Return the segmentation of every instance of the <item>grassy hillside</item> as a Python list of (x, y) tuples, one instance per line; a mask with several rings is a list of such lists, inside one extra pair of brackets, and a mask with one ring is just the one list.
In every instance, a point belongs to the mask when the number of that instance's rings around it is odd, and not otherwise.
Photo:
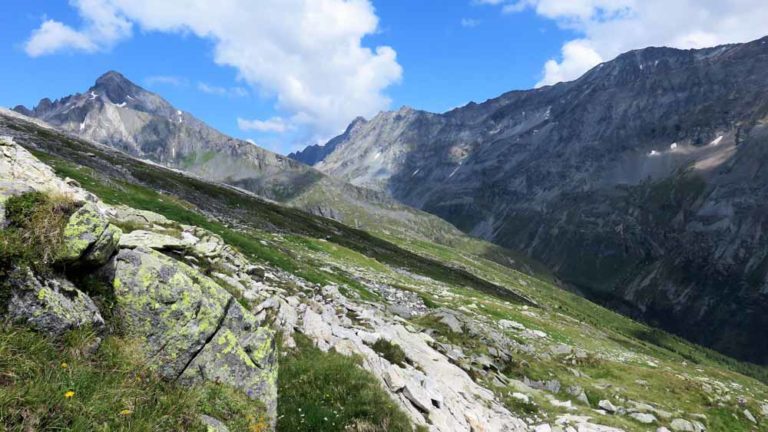
[[(273, 204), (228, 187), (206, 183), (157, 166), (143, 164), (114, 152), (28, 125), (6, 125), (19, 142), (65, 177), (69, 177), (110, 204), (122, 204), (156, 212), (180, 223), (197, 225), (214, 232), (254, 261), (265, 263), (318, 284), (337, 283), (346, 295), (383, 303), (382, 294), (373, 287), (386, 286), (417, 294), (431, 311), (447, 307), (518, 342), (521, 349), (499, 367), (498, 374), (473, 373), (473, 378), (495, 392), (513, 413), (549, 422), (564, 414), (595, 415), (598, 422), (640, 432), (649, 428), (627, 416), (595, 414), (601, 400), (611, 400), (615, 405), (652, 404), (655, 415), (664, 424), (677, 417), (703, 422), (710, 430), (767, 430), (763, 404), (768, 400), (768, 368), (741, 363), (633, 321), (556, 287), (546, 272), (528, 266), (525, 272), (499, 264), (499, 249), (474, 240), (456, 245), (445, 245), (388, 234), (369, 234), (333, 221)], [(345, 367), (333, 356), (313, 362), (301, 356), (316, 356), (312, 348), (300, 342), (298, 351), (285, 353), (287, 361), (280, 364), (288, 377), (310, 372), (330, 386), (356, 382), (358, 393), (370, 377), (352, 380), (337, 371)], [(467, 330), (456, 332), (432, 315), (409, 318), (408, 325), (428, 333), (439, 343), (460, 347), (467, 359), (492, 355), (487, 344)], [(314, 413), (322, 413), (334, 406), (351, 407), (358, 402), (344, 399), (344, 392), (333, 392), (325, 402), (307, 399), (311, 396), (288, 386), (281, 388), (281, 405), (291, 407), (313, 406)], [(558, 391), (543, 391), (530, 382), (554, 381), (558, 382)], [(286, 431), (302, 423), (295, 410), (283, 422)], [(346, 423), (361, 418), (379, 418), (358, 406), (360, 417), (346, 417)], [(380, 415), (399, 425), (397, 415), (386, 412)], [(502, 326), (502, 320), (516, 323), (511, 327)], [(744, 412), (757, 417), (756, 424)], [(368, 400), (376, 404), (376, 394)]]

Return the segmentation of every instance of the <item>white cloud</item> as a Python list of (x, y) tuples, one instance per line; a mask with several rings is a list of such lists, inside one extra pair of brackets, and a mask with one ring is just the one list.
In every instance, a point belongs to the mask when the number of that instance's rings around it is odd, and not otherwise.
[(292, 128), (292, 126), (286, 122), (282, 117), (273, 117), (266, 120), (260, 120), (256, 119), (250, 120), (239, 118), (237, 119), (238, 127), (244, 131), (250, 131), (282, 133)]
[(109, 48), (115, 43), (131, 35), (132, 31), (132, 23), (117, 14), (114, 6), (102, 0), (70, 0), (70, 4), (77, 8), (83, 20), (84, 24), (80, 30), (76, 30), (60, 22), (50, 19), (43, 22), (39, 28), (34, 31), (23, 47), (29, 56), (34, 57), (70, 50), (90, 53)]
[(544, 68), (544, 78), (536, 84), (536, 87), (570, 80), (581, 75), (592, 67), (603, 61), (602, 57), (595, 51), (588, 40), (572, 40), (563, 45), (562, 50), (562, 61), (559, 62), (553, 59), (546, 61)]
[(230, 0), (219, 2), (212, 8), (209, 2), (182, 0), (71, 0), (83, 19), (83, 26), (77, 30), (58, 22), (58, 33), (47, 29), (45, 23), (27, 40), (27, 52), (31, 55), (48, 54), (68, 49), (90, 52), (106, 49), (131, 35), (131, 26), (135, 25), (145, 31), (191, 34), (213, 41), (213, 59), (218, 64), (235, 68), (242, 80), (262, 92), (275, 97), (277, 109), (285, 113), (292, 123), (307, 126), (316, 137), (337, 133), (358, 115), (369, 116), (389, 107), (390, 99), (383, 93), (386, 88), (400, 80), (402, 70), (396, 59), (396, 52), (388, 46), (369, 48), (362, 46), (362, 38), (377, 31), (378, 19), (369, 0)]
[(652, 46), (667, 46), (677, 48), (701, 48), (728, 43), (747, 42), (764, 36), (766, 32), (764, 23), (768, 21), (768, 9), (764, 0), (476, 0), (484, 3), (500, 5), (505, 13), (513, 13), (531, 9), (542, 17), (556, 21), (560, 26), (577, 32), (581, 36), (564, 44), (559, 58), (550, 60), (544, 65), (543, 77), (537, 85), (546, 85), (574, 79), (604, 60), (609, 60), (626, 51)]
[(478, 26), (481, 22), (481, 21), (477, 19), (467, 18), (462, 18), (460, 22), (461, 26), (467, 28), (472, 28)]
[(198, 82), (197, 87), (201, 92), (214, 95), (228, 97), (244, 97), (248, 95), (248, 93), (246, 89), (242, 87), (225, 87), (210, 85), (206, 83), (202, 82)]
[(29, 40), (25, 45), (25, 50), (29, 56), (35, 57), (48, 54), (66, 49), (70, 49), (78, 51), (92, 52), (97, 50), (97, 45), (91, 41), (88, 37), (56, 21), (51, 20), (47, 20), (34, 32)]

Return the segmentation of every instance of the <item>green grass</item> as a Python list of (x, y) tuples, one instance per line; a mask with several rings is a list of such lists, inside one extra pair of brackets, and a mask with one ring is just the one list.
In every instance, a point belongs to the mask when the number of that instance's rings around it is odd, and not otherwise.
[(400, 346), (395, 343), (383, 339), (379, 339), (370, 347), (380, 355), (391, 363), (405, 368), (406, 361), (406, 357), (405, 353)]
[(354, 358), (343, 356), (334, 352), (325, 353), (314, 347), (306, 337), (296, 334), (297, 349), (290, 350), (280, 359), (278, 378), (278, 421), (277, 430), (281, 432), (308, 431), (410, 432), (412, 428), (408, 418), (389, 397), (375, 378), (358, 364)]
[(0, 334), (0, 429), (10, 431), (52, 430), (95, 431), (179, 430), (200, 431), (206, 430), (197, 418), (201, 414), (207, 414), (224, 422), (233, 431), (266, 430), (263, 406), (233, 389), (215, 384), (185, 388), (161, 380), (142, 366), (129, 341), (109, 336), (94, 354), (89, 354), (89, 347), (93, 346), (95, 335), (85, 329), (70, 333), (63, 341), (55, 342), (31, 331), (7, 326)]
[(42, 273), (49, 271), (60, 253), (63, 243), (63, 232), (70, 216), (76, 209), (76, 205), (71, 198), (61, 195), (51, 195), (39, 192), (30, 192), (11, 197), (5, 202), (5, 216), (8, 226), (0, 232), (0, 269), (7, 269), (12, 266), (27, 265)]

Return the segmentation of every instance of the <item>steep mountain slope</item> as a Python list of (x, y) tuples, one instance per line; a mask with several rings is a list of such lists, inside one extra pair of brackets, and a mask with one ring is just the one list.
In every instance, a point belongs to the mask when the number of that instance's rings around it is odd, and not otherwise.
[(459, 230), (430, 214), (409, 208), (381, 193), (353, 186), (286, 157), (268, 151), (244, 141), (227, 136), (208, 126), (190, 114), (177, 109), (159, 96), (136, 85), (117, 72), (110, 71), (97, 79), (95, 84), (84, 93), (71, 95), (54, 101), (45, 98), (32, 110), (17, 105), (15, 112), (41, 120), (61, 130), (113, 147), (130, 155), (188, 172), (208, 180), (227, 184), (250, 191), (264, 197), (304, 209), (313, 213), (338, 220), (350, 225), (405, 236), (448, 241), (470, 241)]
[[(231, 431), (272, 430), (252, 403), (263, 402), (268, 408), (272, 399), (247, 392), (255, 374), (242, 372), (257, 366), (277, 367), (277, 431), (410, 431), (413, 425), (429, 431), (646, 431), (664, 427), (674, 430), (715, 431), (768, 430), (768, 373), (764, 367), (743, 364), (628, 319), (541, 280), (500, 265), (480, 255), (423, 241), (387, 241), (328, 219), (269, 202), (234, 188), (204, 181), (13, 116), (0, 116), (0, 203), (23, 199), (29, 189), (84, 201), (99, 208), (96, 224), (76, 224), (79, 249), (86, 258), (96, 254), (108, 267), (98, 272), (71, 262), (41, 275), (47, 287), (68, 286), (67, 292), (38, 290), (29, 295), (11, 280), (11, 297), (41, 307), (25, 309), (4, 305), (6, 290), (0, 289), (0, 377), (0, 425), (10, 430), (28, 428), (206, 430), (201, 421), (221, 420)], [(92, 298), (108, 325), (100, 348), (95, 335), (80, 327), (63, 342), (36, 326), (43, 315), (49, 323), (78, 317), (57, 312), (55, 300), (75, 294), (77, 299)], [(181, 361), (168, 361), (166, 354), (186, 350), (191, 338), (175, 338), (172, 324), (187, 321), (186, 332), (222, 332), (222, 337), (204, 338), (192, 364), (212, 388), (177, 389), (185, 380), (162, 381), (162, 373)], [(138, 364), (127, 364), (113, 350), (132, 347), (115, 328), (153, 335), (138, 341), (145, 349), (159, 344), (162, 356), (132, 357)], [(19, 210), (12, 210), (0, 233), (0, 255), (0, 273), (23, 244), (3, 242), (25, 227)], [(228, 318), (213, 327), (203, 320), (221, 298), (199, 299), (199, 293), (226, 290)], [(233, 404), (226, 386), (233, 384), (254, 400)], [(263, 332), (282, 334), (267, 351), (256, 345)], [(114, 323), (128, 311), (156, 321), (129, 319), (122, 328)], [(118, 227), (123, 234), (101, 243), (106, 227)], [(0, 288), (10, 281), (0, 277)]]
[(768, 345), (761, 331), (768, 326), (768, 169), (768, 42), (768, 37), (751, 43), (688, 51), (656, 47), (630, 52), (598, 66), (575, 81), (529, 91), (514, 91), (480, 104), (473, 103), (440, 115), (406, 108), (381, 114), (367, 122), (358, 121), (343, 135), (334, 139), (331, 151), (315, 167), (354, 184), (385, 191), (402, 202), (443, 217), (465, 231), (513, 249), (522, 250), (556, 270), (559, 275), (586, 296), (731, 355), (761, 363), (768, 363)]

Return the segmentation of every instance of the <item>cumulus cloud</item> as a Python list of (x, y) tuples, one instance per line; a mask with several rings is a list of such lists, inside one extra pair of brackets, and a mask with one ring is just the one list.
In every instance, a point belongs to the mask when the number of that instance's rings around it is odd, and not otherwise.
[(764, 23), (768, 20), (768, 10), (764, 0), (476, 0), (485, 3), (500, 6), (505, 13), (514, 13), (529, 9), (541, 16), (555, 21), (562, 27), (578, 32), (581, 36), (564, 44), (559, 58), (550, 60), (545, 64), (542, 79), (536, 86), (552, 84), (562, 81), (573, 80), (602, 61), (609, 60), (626, 51), (651, 46), (667, 46), (677, 48), (699, 48), (728, 43), (747, 42), (766, 35)]
[(358, 115), (370, 116), (389, 106), (390, 101), (383, 91), (400, 80), (402, 72), (394, 50), (387, 46), (369, 48), (362, 45), (362, 38), (377, 31), (378, 19), (369, 0), (228, 0), (211, 7), (208, 2), (181, 0), (71, 0), (84, 22), (77, 29), (55, 21), (47, 21), (31, 35), (26, 45), (28, 55), (52, 54), (66, 49), (92, 52), (105, 49), (130, 36), (133, 24), (145, 31), (191, 34), (213, 41), (213, 59), (217, 64), (236, 68), (240, 79), (262, 92), (275, 97), (277, 109), (285, 113), (290, 123), (308, 126), (316, 136), (327, 136), (338, 132)]
[(237, 119), (238, 127), (243, 131), (252, 131), (265, 132), (282, 133), (292, 128), (291, 125), (286, 122), (282, 117), (273, 117), (266, 120), (260, 120), (256, 119), (250, 120), (239, 118)]
[(49, 19), (43, 22), (39, 28), (35, 30), (25, 44), (24, 49), (29, 56), (34, 57), (65, 51), (95, 52), (100, 50), (107, 49), (120, 40), (130, 36), (132, 32), (132, 24), (122, 16), (117, 15), (115, 6), (101, 0), (71, 0), (70, 4), (77, 8), (84, 22), (81, 29), (76, 30), (60, 22)]

